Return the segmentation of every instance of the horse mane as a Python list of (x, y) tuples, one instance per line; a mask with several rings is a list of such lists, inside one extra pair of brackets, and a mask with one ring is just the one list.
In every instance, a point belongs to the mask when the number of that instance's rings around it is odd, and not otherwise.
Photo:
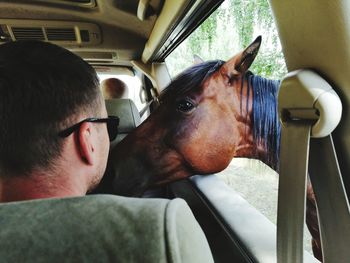
[(248, 84), (248, 90), (253, 89), (253, 136), (257, 146), (262, 146), (266, 152), (263, 158), (264, 162), (277, 171), (279, 167), (280, 132), (280, 124), (278, 114), (277, 98), (280, 82), (277, 80), (270, 80), (248, 72), (245, 77), (247, 78)]
[(183, 72), (176, 76), (174, 80), (162, 91), (159, 97), (160, 102), (167, 100), (171, 101), (188, 92), (196, 88), (200, 88), (205, 80), (207, 79), (221, 67), (225, 62), (221, 60), (212, 60), (195, 65), (187, 69)]

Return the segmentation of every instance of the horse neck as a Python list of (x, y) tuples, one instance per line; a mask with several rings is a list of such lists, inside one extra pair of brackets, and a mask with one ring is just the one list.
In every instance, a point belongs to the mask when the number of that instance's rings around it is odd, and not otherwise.
[(243, 146), (241, 151), (237, 153), (236, 157), (245, 157), (258, 159), (277, 171), (278, 171), (279, 159), (280, 129), (277, 107), (277, 98), (279, 83), (279, 81), (269, 80), (252, 74), (248, 74), (244, 77), (244, 81), (242, 87), (247, 89), (248, 98), (241, 98), (249, 100), (249, 96), (251, 96), (251, 112), (247, 126), (242, 132), (247, 140), (244, 140), (245, 146)]
[(114, 181), (119, 183), (114, 185), (114, 192), (117, 194), (139, 196), (143, 194), (146, 189), (165, 183), (187, 177), (191, 175), (190, 171), (187, 168), (181, 155), (171, 148), (164, 144), (165, 131), (159, 125), (155, 125), (154, 122), (159, 123), (157, 120), (157, 113), (153, 114), (136, 129), (132, 132), (112, 150), (110, 158), (113, 160), (110, 169), (115, 177)]

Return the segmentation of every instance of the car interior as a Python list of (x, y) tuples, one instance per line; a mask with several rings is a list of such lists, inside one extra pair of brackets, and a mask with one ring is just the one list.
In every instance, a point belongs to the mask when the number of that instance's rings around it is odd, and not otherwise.
[[(181, 197), (187, 202), (205, 234), (216, 262), (320, 262), (303, 249), (303, 223), (305, 215), (305, 184), (307, 173), (315, 186), (323, 251), (323, 262), (347, 262), (350, 257), (350, 252), (346, 245), (350, 243), (350, 214), (348, 198), (350, 191), (350, 120), (349, 116), (350, 82), (348, 70), (350, 66), (350, 25), (349, 20), (350, 6), (346, 0), (320, 1), (285, 0), (269, 0), (277, 28), (289, 74), (282, 81), (278, 107), (282, 117), (282, 132), (281, 161), (285, 164), (280, 171), (279, 206), (277, 226), (265, 217), (262, 213), (215, 175), (199, 175), (167, 185), (165, 190), (167, 198)], [(81, 57), (95, 68), (99, 76), (122, 75), (138, 78), (140, 87), (134, 98), (106, 100), (108, 114), (120, 117), (119, 136), (111, 144), (112, 148), (152, 113), (156, 106), (157, 97), (171, 81), (165, 60), (202, 22), (222, 4), (224, 0), (34, 0), (2, 0), (0, 4), (0, 43), (19, 40), (33, 40), (48, 41), (66, 48)], [(299, 123), (307, 123), (309, 130), (305, 134), (297, 133)], [(295, 129), (293, 121), (299, 122)], [(146, 112), (142, 117), (139, 112)], [(293, 180), (298, 177), (299, 183)]]

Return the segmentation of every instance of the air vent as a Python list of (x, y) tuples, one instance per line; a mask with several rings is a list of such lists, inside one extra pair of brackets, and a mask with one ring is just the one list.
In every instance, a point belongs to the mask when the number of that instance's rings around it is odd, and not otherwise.
[(50, 41), (76, 41), (76, 37), (75, 30), (72, 28), (47, 28), (46, 31), (47, 39)]
[(20, 40), (35, 40), (48, 41), (60, 45), (73, 47), (77, 46), (81, 47), (97, 45), (101, 43), (101, 31), (97, 25), (90, 23), (67, 21), (30, 20), (2, 19), (0, 17), (0, 43), (2, 42)]
[(118, 57), (117, 53), (112, 51), (110, 52), (90, 51), (86, 51), (72, 50), (73, 52), (82, 58), (89, 63), (92, 64), (96, 65), (97, 64), (115, 64), (118, 59)]
[(36, 27), (38, 28), (20, 27), (12, 27), (12, 31), (14, 36), (16, 40), (45, 40), (44, 34), (43, 33), (42, 28)]

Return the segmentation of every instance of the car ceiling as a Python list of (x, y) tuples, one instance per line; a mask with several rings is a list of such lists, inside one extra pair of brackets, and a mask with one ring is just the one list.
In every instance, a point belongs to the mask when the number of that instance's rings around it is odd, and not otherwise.
[[(51, 41), (48, 37), (48, 28), (61, 30), (70, 26), (71, 32), (75, 31), (76, 40), (56, 43), (67, 48), (76, 53), (92, 64), (102, 64), (131, 66), (130, 61), (136, 60), (148, 63), (153, 61), (162, 62), (167, 55), (211, 13), (220, 5), (223, 0), (96, 0), (5, 0), (0, 2), (0, 43), (10, 40), (18, 40), (14, 33), (13, 28), (22, 30), (20, 34), (24, 34), (39, 32), (43, 35), (41, 40)], [(89, 27), (90, 40), (83, 42), (82, 31), (83, 26)], [(91, 41), (91, 36), (98, 36), (98, 43)]]
[[(70, 47), (71, 50), (87, 51), (86, 50), (92, 51), (96, 50), (115, 51), (118, 56), (118, 63), (125, 64), (129, 64), (129, 61), (140, 57), (143, 51), (163, 4), (163, 0), (150, 0), (146, 19), (142, 22), (137, 16), (137, 11), (139, 0), (94, 0), (89, 4), (78, 3), (74, 4), (66, 0), (38, 0), (26, 1), (10, 0), (10, 1), (0, 1), (0, 19), (37, 20), (46, 20), (67, 21), (88, 22), (97, 24), (101, 31), (103, 40), (98, 46), (92, 47)], [(77, 2), (86, 2), (84, 1), (74, 1)]]

